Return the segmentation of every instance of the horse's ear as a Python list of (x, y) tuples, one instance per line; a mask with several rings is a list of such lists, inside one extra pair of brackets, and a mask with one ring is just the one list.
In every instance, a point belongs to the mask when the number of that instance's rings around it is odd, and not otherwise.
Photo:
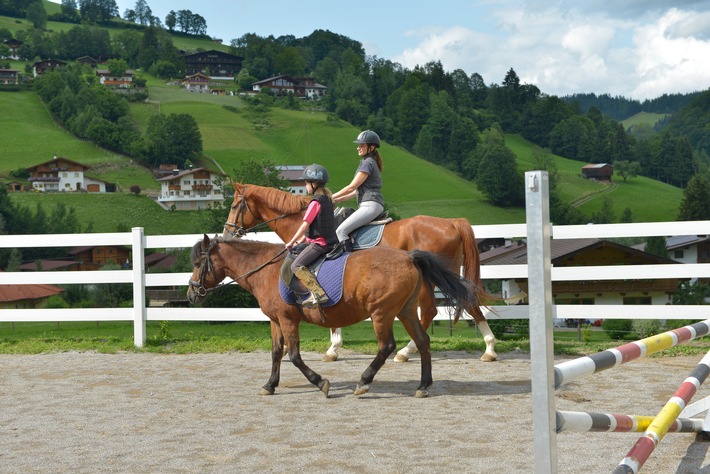
[(203, 243), (202, 241), (203, 248), (207, 248), (210, 244), (210, 239), (207, 234), (203, 234)]

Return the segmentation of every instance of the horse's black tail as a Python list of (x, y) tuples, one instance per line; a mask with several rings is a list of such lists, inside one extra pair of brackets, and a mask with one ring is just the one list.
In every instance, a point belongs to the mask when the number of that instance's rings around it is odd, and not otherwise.
[(424, 282), (433, 294), (434, 287), (437, 287), (443, 295), (447, 305), (453, 307), (461, 306), (478, 305), (477, 296), (478, 292), (474, 283), (462, 278), (457, 274), (448, 269), (444, 261), (438, 256), (428, 252), (415, 249), (409, 252), (413, 262), (419, 269), (422, 275)]

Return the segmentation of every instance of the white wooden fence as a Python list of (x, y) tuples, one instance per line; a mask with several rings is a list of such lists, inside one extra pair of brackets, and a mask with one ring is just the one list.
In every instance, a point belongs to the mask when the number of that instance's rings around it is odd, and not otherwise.
[[(0, 310), (0, 322), (52, 321), (134, 321), (134, 342), (139, 347), (144, 345), (146, 338), (146, 321), (265, 321), (269, 319), (257, 308), (182, 308), (146, 307), (145, 289), (154, 287), (187, 286), (190, 273), (145, 273), (144, 257), (146, 249), (187, 248), (192, 246), (203, 237), (195, 234), (154, 236), (145, 235), (142, 228), (134, 228), (131, 232), (119, 233), (64, 234), (44, 235), (0, 235), (0, 248), (63, 247), (111, 245), (126, 245), (132, 248), (133, 269), (127, 270), (97, 271), (72, 271), (0, 272), (0, 284), (94, 284), (133, 283), (133, 308), (28, 309)], [(684, 278), (710, 278), (710, 264), (682, 264), (668, 265), (606, 266), (552, 268), (552, 281)], [(710, 234), (710, 221), (566, 226), (551, 226), (551, 237), (555, 239), (648, 236), (699, 235)], [(557, 305), (552, 308), (554, 318), (615, 319), (708, 319), (708, 306), (667, 306), (577, 305)], [(511, 238), (526, 237), (527, 227), (523, 224), (473, 226), (477, 238)], [(481, 266), (482, 279), (528, 278), (528, 264)], [(523, 319), (529, 317), (528, 306), (495, 307), (494, 312), (486, 311), (488, 319)], [(252, 234), (249, 238), (278, 242), (278, 236), (270, 233)], [(440, 308), (438, 319), (448, 319), (447, 308)]]

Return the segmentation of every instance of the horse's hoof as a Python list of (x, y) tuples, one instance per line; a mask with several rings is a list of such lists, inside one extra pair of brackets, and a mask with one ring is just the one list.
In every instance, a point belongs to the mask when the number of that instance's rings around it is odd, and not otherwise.
[(274, 389), (269, 389), (263, 386), (259, 393), (259, 395), (265, 396), (268, 395), (273, 395), (275, 391)]
[(328, 380), (326, 379), (322, 379), (322, 380), (318, 385), (319, 389), (323, 392), (326, 398), (328, 398), (329, 392), (329, 387), (330, 385)]
[(368, 393), (369, 389), (369, 385), (364, 385), (362, 386), (358, 385), (355, 390), (353, 394), (357, 396), (362, 395)]
[(336, 353), (327, 353), (323, 356), (322, 361), (325, 362), (333, 362), (338, 360), (338, 354)]
[(484, 353), (481, 357), (480, 360), (484, 362), (492, 362), (497, 360), (497, 354), (494, 354), (492, 355), (488, 353)]
[(397, 353), (394, 358), (395, 363), (396, 362), (400, 362), (405, 363), (409, 361), (409, 358), (406, 356), (399, 353)]
[(428, 396), (428, 390), (424, 389), (423, 390), (419, 389), (415, 391), (414, 398), (427, 398)]

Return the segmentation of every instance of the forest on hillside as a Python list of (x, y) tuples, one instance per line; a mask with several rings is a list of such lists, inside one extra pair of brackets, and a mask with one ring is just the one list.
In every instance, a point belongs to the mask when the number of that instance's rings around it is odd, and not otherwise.
[[(503, 143), (503, 133), (519, 134), (540, 147), (540, 166), (554, 167), (554, 162), (544, 157), (550, 153), (589, 163), (611, 163), (623, 180), (640, 174), (684, 189), (699, 174), (708, 175), (710, 143), (702, 124), (708, 123), (710, 91), (684, 97), (659, 98), (654, 107), (665, 110), (679, 107), (661, 130), (638, 127), (631, 133), (609, 114), (601, 112), (610, 108), (605, 97), (593, 106), (585, 95), (570, 99), (546, 94), (535, 85), (522, 83), (513, 67), (497, 82), (488, 82), (476, 71), (446, 71), (438, 60), (410, 69), (384, 58), (367, 56), (360, 42), (329, 31), (317, 30), (302, 39), (290, 35), (264, 37), (248, 32), (230, 42), (229, 51), (242, 58), (242, 69), (234, 82), (245, 91), (255, 81), (282, 74), (294, 77), (312, 77), (327, 87), (327, 95), (320, 103), (335, 119), (344, 120), (360, 128), (376, 130), (381, 138), (475, 182), (492, 203), (499, 206), (522, 206), (522, 187), (509, 184), (522, 178), (513, 154)], [(171, 36), (179, 23), (184, 34), (204, 35), (206, 24), (193, 31), (187, 19), (200, 17), (190, 11), (172, 12), (162, 21), (152, 15), (146, 0), (140, 0), (120, 18), (113, 0), (64, 0), (56, 20), (71, 16), (80, 22), (65, 32), (46, 32), (40, 18), (31, 29), (16, 31), (14, 37), (23, 42), (20, 52), (25, 60), (50, 57), (71, 61), (83, 55), (110, 55), (112, 68), (140, 68), (159, 78), (184, 76), (184, 64)], [(77, 64), (56, 70), (36, 81), (36, 89), (57, 120), (78, 137), (88, 139), (105, 148), (132, 156), (148, 166), (156, 166), (166, 156), (180, 164), (199, 156), (201, 149), (197, 124), (187, 115), (152, 118), (146, 130), (139, 130), (128, 116), (127, 97), (111, 94)], [(248, 100), (253, 107), (280, 106), (298, 108), (302, 104), (292, 98), (273, 97), (273, 92), (265, 88), (259, 96)], [(25, 6), (17, 14), (36, 19), (41, 0), (0, 0), (0, 14), (11, 6)], [(557, 223), (576, 223), (589, 221), (559, 202)], [(178, 129), (191, 139), (175, 144), (170, 141)], [(123, 28), (115, 36), (109, 36), (106, 26)], [(8, 39), (14, 34), (0, 28), (0, 39)], [(615, 100), (619, 107), (626, 102), (622, 97)]]

